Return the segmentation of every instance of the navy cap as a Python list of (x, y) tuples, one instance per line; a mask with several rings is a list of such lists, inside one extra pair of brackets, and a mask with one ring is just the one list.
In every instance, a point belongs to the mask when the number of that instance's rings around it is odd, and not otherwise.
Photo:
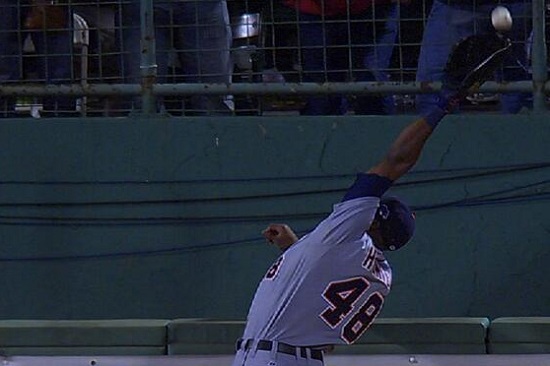
[(375, 217), (378, 221), (380, 225), (380, 232), (384, 241), (382, 250), (387, 250), (394, 251), (402, 247), (410, 241), (414, 233), (415, 227), (415, 215), (407, 205), (395, 197), (382, 197), (378, 210)]

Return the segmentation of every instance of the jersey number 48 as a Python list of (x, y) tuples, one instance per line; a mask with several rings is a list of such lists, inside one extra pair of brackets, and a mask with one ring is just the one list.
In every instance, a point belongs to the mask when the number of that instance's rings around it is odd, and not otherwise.
[[(384, 297), (378, 292), (373, 292), (365, 298), (364, 296), (371, 284), (364, 277), (355, 277), (340, 281), (334, 281), (328, 284), (323, 294), (324, 299), (328, 302), (329, 306), (319, 316), (333, 329), (341, 325), (341, 338), (348, 344), (354, 343), (369, 327), (379, 313), (384, 303)], [(350, 315), (349, 319), (343, 324), (341, 323)]]

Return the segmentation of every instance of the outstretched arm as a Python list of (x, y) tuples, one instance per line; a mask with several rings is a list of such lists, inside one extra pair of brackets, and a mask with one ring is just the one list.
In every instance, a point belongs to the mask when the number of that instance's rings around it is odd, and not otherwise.
[(465, 38), (455, 45), (454, 49), (450, 55), (446, 65), (442, 88), (439, 94), (439, 101), (432, 111), (422, 118), (404, 129), (393, 144), (385, 158), (378, 164), (372, 168), (369, 172), (389, 179), (393, 181), (399, 178), (411, 169), (418, 159), (426, 141), (439, 122), (448, 112), (456, 107), (464, 97), (475, 90), (487, 80), (493, 76), (495, 70), (502, 65), (503, 60), (510, 51), (512, 43), (508, 38), (496, 33), (491, 33), (482, 35), (475, 35)]
[[(369, 170), (368, 173), (376, 174), (394, 181), (401, 177), (411, 169), (416, 163), (427, 140), (432, 133), (435, 126), (446, 113), (444, 110), (436, 111), (437, 115), (433, 113), (426, 117), (417, 120), (403, 129), (391, 146), (383, 160)], [(437, 122), (432, 122), (434, 116)]]

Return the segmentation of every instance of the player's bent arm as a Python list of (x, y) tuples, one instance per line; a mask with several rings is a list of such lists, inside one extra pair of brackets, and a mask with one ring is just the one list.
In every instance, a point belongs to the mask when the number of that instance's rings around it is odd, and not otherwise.
[[(406, 173), (415, 165), (419, 158), (422, 150), (427, 140), (432, 133), (435, 125), (428, 120), (432, 116), (428, 116), (417, 120), (403, 129), (391, 146), (385, 157), (376, 165), (369, 170), (368, 173), (378, 175), (389, 179), (395, 181)], [(445, 115), (442, 112), (437, 122)]]

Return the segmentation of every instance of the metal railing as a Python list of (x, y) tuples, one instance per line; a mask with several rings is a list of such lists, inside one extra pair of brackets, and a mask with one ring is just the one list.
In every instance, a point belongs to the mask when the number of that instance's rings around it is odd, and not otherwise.
[[(79, 97), (102, 96), (123, 96), (127, 97), (142, 96), (141, 112), (145, 115), (153, 115), (157, 113), (157, 98), (163, 96), (190, 96), (199, 94), (210, 95), (300, 96), (314, 94), (327, 95), (337, 93), (368, 94), (387, 94), (391, 93), (404, 94), (430, 93), (440, 89), (442, 83), (420, 83), (406, 80), (385, 82), (328, 82), (324, 83), (296, 82), (269, 83), (254, 81), (234, 83), (189, 83), (185, 82), (157, 83), (157, 63), (155, 49), (155, 34), (153, 0), (140, 0), (141, 34), (141, 84), (89, 82), (53, 85), (27, 84), (22, 85), (12, 84), (0, 84), (0, 97), (7, 96), (72, 96)], [(546, 110), (546, 97), (549, 92), (546, 40), (545, 31), (545, 16), (546, 7), (545, 0), (532, 0), (532, 9), (533, 40), (532, 49), (532, 80), (528, 80), (504, 83), (488, 82), (481, 87), (480, 92), (495, 93), (515, 91), (533, 93), (533, 112), (538, 113)]]

